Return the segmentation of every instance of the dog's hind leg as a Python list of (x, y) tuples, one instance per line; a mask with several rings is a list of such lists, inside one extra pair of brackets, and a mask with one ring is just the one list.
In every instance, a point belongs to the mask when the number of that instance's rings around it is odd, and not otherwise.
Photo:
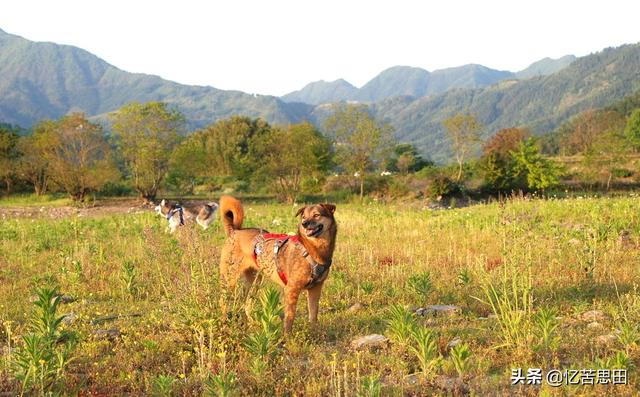
[(229, 309), (228, 305), (232, 296), (235, 295), (237, 280), (236, 274), (238, 266), (235, 262), (233, 256), (232, 243), (226, 242), (225, 245), (230, 245), (231, 248), (224, 247), (221, 252), (220, 266), (219, 270), (220, 284), (220, 291), (219, 302), (222, 313), (227, 313)]
[(285, 287), (284, 294), (285, 308), (285, 317), (284, 332), (289, 333), (291, 332), (294, 320), (295, 320), (297, 304), (301, 290), (298, 288)]
[(324, 283), (320, 283), (307, 290), (308, 296), (307, 294), (308, 311), (309, 319), (310, 323), (314, 324), (317, 322), (319, 306), (319, 301), (321, 296), (322, 284)]
[(242, 287), (242, 298), (244, 301), (244, 310), (247, 318), (252, 319), (252, 314), (254, 301), (254, 297), (255, 293), (259, 288), (262, 281), (262, 277), (254, 268), (249, 268), (245, 270), (243, 275), (246, 281)]

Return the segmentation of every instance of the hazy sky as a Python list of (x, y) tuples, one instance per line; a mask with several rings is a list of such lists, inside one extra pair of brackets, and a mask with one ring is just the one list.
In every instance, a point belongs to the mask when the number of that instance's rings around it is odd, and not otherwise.
[(640, 41), (640, 2), (612, 0), (596, 2), (559, 0), (512, 1), (347, 1), (261, 0), (198, 1), (130, 0), (126, 1), (8, 0), (0, 6), (0, 28), (28, 39), (74, 45), (86, 49), (123, 70), (153, 74), (182, 83), (205, 85), (254, 93), (281, 95), (299, 88), (312, 81), (343, 78), (359, 87), (384, 69), (396, 65), (416, 66), (429, 70), (475, 63), (498, 69), (516, 71), (543, 57), (559, 57), (567, 54), (584, 55), (612, 46)]

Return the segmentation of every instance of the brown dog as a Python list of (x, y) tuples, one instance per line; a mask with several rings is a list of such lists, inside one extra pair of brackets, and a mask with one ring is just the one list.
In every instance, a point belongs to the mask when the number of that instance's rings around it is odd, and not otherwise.
[(313, 323), (317, 322), (318, 309), (322, 286), (328, 275), (332, 259), (337, 231), (337, 225), (333, 215), (336, 207), (332, 204), (319, 204), (300, 208), (295, 215), (301, 216), (297, 236), (270, 234), (264, 230), (255, 228), (241, 229), (244, 216), (242, 204), (236, 199), (227, 195), (220, 198), (220, 211), (224, 228), (227, 238), (222, 248), (220, 268), (221, 280), (231, 289), (235, 288), (238, 279), (242, 277), (252, 283), (259, 271), (284, 288), (285, 317), (284, 330), (288, 333), (292, 327), (296, 312), (296, 306), (300, 293), (306, 289), (308, 293), (309, 320)]

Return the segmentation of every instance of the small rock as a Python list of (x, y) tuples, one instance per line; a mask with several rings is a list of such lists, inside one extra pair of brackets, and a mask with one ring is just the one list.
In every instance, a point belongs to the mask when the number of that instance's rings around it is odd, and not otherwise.
[(607, 334), (609, 335), (601, 335), (596, 338), (596, 342), (603, 345), (610, 345), (614, 343), (618, 340), (618, 336), (611, 334)]
[(348, 308), (348, 311), (351, 312), (356, 312), (364, 308), (364, 307), (361, 303), (357, 302)]
[(71, 312), (72, 313), (65, 314), (62, 321), (64, 324), (69, 325), (73, 323), (78, 317), (75, 313)]
[(382, 335), (376, 334), (372, 334), (370, 335), (364, 336), (354, 340), (351, 342), (351, 346), (354, 350), (358, 350), (372, 348), (378, 348), (383, 346), (388, 343), (388, 338)]
[(97, 339), (106, 339), (113, 340), (121, 336), (121, 333), (119, 329), (115, 328), (110, 328), (112, 329), (100, 329), (95, 331), (94, 334)]
[(412, 374), (405, 376), (405, 382), (410, 385), (417, 385), (421, 383), (421, 377), (424, 375), (417, 373), (413, 373), (415, 374)]
[(422, 316), (431, 315), (437, 316), (438, 314), (442, 314), (451, 315), (456, 313), (460, 311), (460, 308), (454, 305), (430, 305), (423, 308), (420, 308), (415, 311), (418, 315)]
[(452, 349), (461, 343), (462, 343), (462, 339), (460, 337), (456, 337), (448, 343), (447, 348), (448, 349)]
[(466, 394), (466, 387), (460, 377), (450, 377), (441, 375), (436, 377), (434, 382), (436, 387), (449, 393), (456, 394), (463, 393), (461, 394)]
[[(58, 295), (59, 301), (59, 302), (63, 304), (67, 304), (75, 301), (75, 298), (69, 295)], [(28, 298), (30, 303), (34, 303), (38, 301), (39, 297), (36, 295), (32, 295)]]
[(600, 330), (604, 328), (604, 326), (598, 322), (597, 321), (593, 321), (587, 325), (587, 329), (592, 330)]
[(60, 295), (59, 298), (60, 303), (66, 304), (74, 302), (76, 299), (73, 297), (69, 295)]
[(607, 316), (602, 311), (598, 310), (593, 310), (585, 312), (581, 315), (581, 319), (584, 321), (593, 322), (603, 322), (607, 320)]

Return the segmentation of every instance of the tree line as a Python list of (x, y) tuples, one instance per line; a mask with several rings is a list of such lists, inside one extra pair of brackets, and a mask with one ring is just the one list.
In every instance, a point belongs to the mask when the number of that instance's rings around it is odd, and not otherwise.
[[(484, 139), (488, 132), (473, 114), (458, 113), (442, 121), (456, 164), (451, 166), (437, 166), (422, 157), (412, 145), (395, 141), (393, 130), (387, 123), (374, 119), (364, 105), (340, 105), (324, 123), (322, 132), (309, 122), (280, 126), (269, 125), (265, 120), (236, 116), (217, 121), (188, 135), (184, 116), (163, 102), (129, 103), (110, 115), (110, 132), (80, 113), (40, 122), (28, 133), (16, 127), (4, 124), (0, 125), (0, 178), (8, 195), (16, 188), (27, 186), (38, 195), (51, 191), (64, 191), (74, 200), (83, 201), (91, 193), (114, 191), (115, 187), (134, 190), (144, 200), (153, 201), (161, 188), (167, 187), (182, 194), (226, 189), (269, 192), (284, 201), (293, 202), (305, 192), (316, 192), (334, 183), (334, 188), (350, 190), (361, 197), (371, 191), (388, 189), (406, 190), (419, 176), (428, 181), (428, 194), (435, 196), (450, 195), (465, 189), (470, 179), (479, 179), (478, 190), (491, 193), (509, 192), (516, 190), (546, 190), (557, 186), (565, 171), (551, 156), (581, 155), (590, 170), (608, 173), (607, 185), (627, 154), (640, 150), (640, 109), (628, 103), (611, 108), (587, 111), (573, 118), (552, 134), (536, 138), (525, 128), (505, 128)], [(395, 180), (385, 179), (393, 172)]]
[[(1, 176), (8, 194), (16, 183), (28, 184), (37, 195), (53, 190), (66, 192), (73, 200), (83, 200), (90, 194), (123, 180), (145, 200), (153, 201), (161, 187), (168, 185), (184, 193), (191, 193), (199, 184), (215, 185), (232, 179), (240, 186), (253, 183), (290, 202), (295, 201), (303, 189), (320, 182), (331, 171), (338, 170), (359, 175), (363, 186), (365, 174), (379, 165), (386, 156), (393, 142), (391, 130), (387, 125), (375, 121), (363, 107), (346, 106), (336, 111), (326, 124), (333, 138), (329, 138), (308, 122), (282, 126), (272, 126), (263, 120), (237, 116), (218, 121), (187, 136), (184, 116), (163, 102), (130, 103), (110, 115), (111, 128), (108, 134), (99, 124), (89, 121), (83, 113), (70, 114), (57, 120), (46, 120), (35, 125), (31, 133), (23, 136), (20, 129), (5, 125), (0, 127), (0, 160), (4, 166)], [(415, 149), (404, 148), (399, 167), (406, 169), (422, 162)]]

